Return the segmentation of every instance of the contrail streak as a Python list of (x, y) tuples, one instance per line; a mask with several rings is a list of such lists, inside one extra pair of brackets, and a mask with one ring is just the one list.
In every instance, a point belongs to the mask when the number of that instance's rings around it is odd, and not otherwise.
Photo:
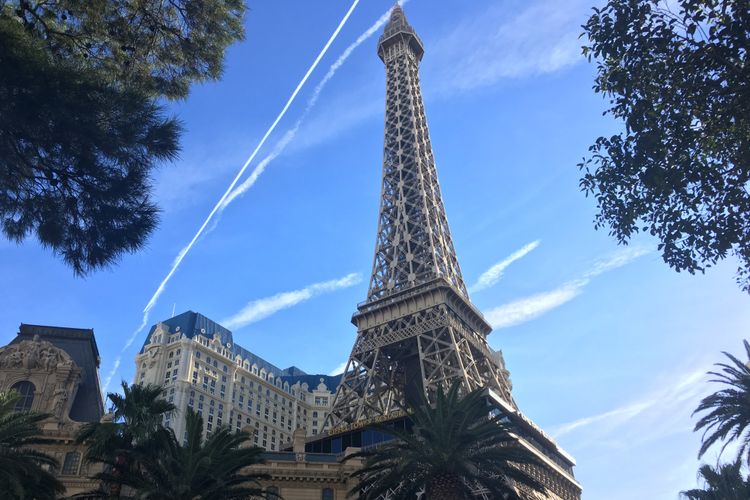
[[(219, 214), (238, 197), (242, 195), (251, 188), (270, 163), (283, 152), (296, 135), (301, 125), (317, 102), (322, 91), (338, 70), (346, 61), (355, 49), (374, 34), (388, 21), (392, 8), (390, 8), (371, 26), (352, 43), (344, 51), (330, 67), (328, 71), (315, 88), (302, 114), (293, 127), (288, 130), (276, 144), (274, 148), (254, 169), (248, 178), (228, 195), (219, 210)], [(400, 0), (398, 4), (402, 6), (409, 0)]]
[[(118, 367), (123, 353), (134, 341), (137, 336), (148, 323), (149, 313), (164, 290), (166, 285), (179, 267), (183, 259), (191, 249), (222, 205), (259, 151), (285, 114), (306, 82), (325, 54), (353, 12), (360, 0), (354, 0), (346, 13), (322, 49), (301, 80), (272, 124), (268, 129), (252, 153), (248, 158), (227, 189), (211, 211), (192, 239), (178, 254), (170, 270), (149, 301), (143, 311), (143, 321), (139, 327), (128, 339), (120, 354), (116, 359), (114, 367)], [(108, 375), (103, 388), (105, 392), (116, 368)]]

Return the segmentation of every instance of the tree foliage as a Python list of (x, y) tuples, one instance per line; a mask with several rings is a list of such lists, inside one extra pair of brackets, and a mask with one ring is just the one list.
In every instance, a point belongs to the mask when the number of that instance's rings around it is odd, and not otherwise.
[(14, 408), (20, 396), (14, 391), (0, 393), (0, 491), (4, 498), (15, 500), (55, 500), (65, 488), (45, 467), (54, 469), (59, 465), (54, 458), (33, 449), (33, 445), (43, 443), (39, 424), (48, 415), (30, 412), (15, 412)]
[(204, 439), (202, 417), (188, 408), (186, 416), (186, 440), (182, 444), (171, 429), (154, 433), (147, 439), (128, 451), (128, 461), (133, 465), (122, 474), (107, 472), (99, 473), (95, 478), (108, 483), (114, 483), (130, 488), (134, 493), (134, 498), (154, 500), (222, 500), (254, 498), (268, 498), (258, 482), (268, 476), (247, 470), (250, 465), (262, 463), (261, 453), (264, 449), (249, 445), (251, 437), (245, 432), (234, 432), (228, 426), (220, 426)]
[(704, 484), (704, 488), (687, 490), (681, 492), (681, 496), (689, 500), (747, 500), (750, 496), (750, 478), (743, 477), (742, 468), (742, 461), (739, 458), (732, 463), (724, 464), (715, 467), (705, 464), (700, 467), (698, 475)]
[(731, 354), (724, 352), (730, 363), (716, 363), (722, 369), (717, 372), (708, 372), (716, 378), (711, 381), (721, 384), (726, 387), (704, 398), (696, 409), (694, 413), (706, 412), (696, 424), (694, 431), (703, 430), (703, 436), (702, 445), (699, 452), (699, 458), (705, 454), (711, 446), (718, 442), (724, 441), (721, 452), (732, 442), (739, 442), (738, 459), (745, 455), (745, 459), (750, 466), (750, 343), (743, 341), (747, 358), (746, 363)]
[(164, 389), (156, 385), (129, 384), (122, 382), (123, 394), (111, 393), (107, 395), (112, 402), (111, 420), (83, 426), (77, 440), (87, 445), (86, 460), (103, 464), (105, 470), (95, 475), (95, 479), (102, 482), (103, 490), (82, 494), (86, 498), (95, 497), (110, 498), (127, 489), (134, 497), (152, 500), (210, 500), (241, 499), (265, 495), (257, 482), (265, 476), (242, 470), (261, 461), (262, 448), (249, 446), (251, 437), (245, 432), (234, 433), (229, 427), (218, 426), (210, 436), (203, 436), (203, 418), (189, 409), (186, 416), (186, 438), (184, 442), (174, 434), (173, 430), (162, 425), (164, 416), (176, 412), (174, 405), (163, 399)]
[(94, 477), (105, 485), (102, 491), (84, 493), (85, 497), (97, 496), (107, 498), (121, 491), (124, 486), (138, 498), (154, 500), (211, 500), (247, 498), (252, 495), (264, 495), (257, 481), (265, 476), (241, 470), (261, 461), (262, 448), (249, 446), (250, 436), (243, 432), (234, 433), (229, 427), (218, 427), (211, 435), (204, 438), (202, 417), (189, 409), (186, 416), (186, 439), (182, 444), (171, 428), (165, 428), (162, 424), (163, 417), (176, 411), (174, 405), (163, 399), (163, 387), (153, 385), (129, 384), (122, 382), (123, 394), (110, 393), (108, 397), (112, 402), (111, 421), (89, 424), (82, 429), (77, 439), (87, 445), (87, 460), (104, 464), (104, 470)]
[(96, 70), (118, 85), (139, 89), (150, 95), (163, 96), (171, 99), (187, 97), (191, 82), (215, 79), (221, 75), (224, 52), (227, 46), (244, 36), (243, 26), (244, 2), (240, 0), (96, 0), (87, 1), (68, 0), (46, 1), (21, 0), (8, 2), (2, 14), (21, 23), (27, 33), (44, 43), (48, 53), (58, 59), (72, 61)]
[(488, 410), (481, 389), (473, 391), (461, 398), (459, 391), (460, 384), (456, 383), (445, 394), (442, 388), (438, 390), (434, 408), (425, 400), (410, 403), (406, 409), (413, 425), (410, 430), (401, 430), (389, 427), (379, 427), (380, 431), (390, 434), (395, 438), (375, 448), (352, 454), (349, 458), (364, 457), (365, 465), (354, 474), (360, 482), (349, 494), (364, 500), (375, 499), (391, 490), (398, 491), (396, 498), (414, 498), (417, 492), (424, 490), (427, 499), (469, 499), (473, 488), (480, 485), (488, 489), (492, 498), (520, 499), (517, 486), (544, 493), (544, 486), (521, 469), (524, 465), (537, 463), (535, 458), (526, 450), (517, 445), (510, 425), (502, 422), (500, 418), (488, 418)]
[(750, 11), (745, 1), (731, 0), (609, 0), (604, 7), (595, 9), (583, 28), (587, 42), (582, 52), (598, 66), (593, 90), (606, 96), (611, 106), (606, 113), (623, 121), (625, 132), (597, 139), (580, 165), (584, 172), (580, 185), (585, 194), (595, 196), (598, 208), (594, 226), (607, 228), (624, 245), (640, 230), (657, 237), (664, 261), (678, 271), (701, 272), (731, 254), (739, 259), (738, 282), (742, 288), (750, 293), (750, 83), (750, 67), (747, 63), (750, 29)]
[(0, 1), (0, 226), (6, 237), (19, 243), (32, 235), (62, 258), (79, 276), (116, 262), (123, 253), (139, 250), (158, 223), (158, 209), (151, 197), (151, 173), (157, 165), (176, 158), (181, 127), (175, 118), (167, 117), (158, 100), (185, 98), (192, 82), (219, 78), (226, 46), (243, 36), (242, 20), (244, 9), (243, 0), (150, 0), (36, 1)]
[[(130, 385), (122, 381), (122, 394), (107, 393), (112, 404), (108, 418), (100, 422), (88, 423), (81, 428), (77, 437), (77, 442), (86, 444), (87, 448), (85, 457), (87, 461), (104, 464), (110, 477), (124, 477), (131, 469), (140, 467), (133, 459), (132, 454), (137, 447), (146, 446), (155, 436), (166, 432), (162, 425), (162, 418), (175, 410), (175, 406), (164, 399), (164, 390), (161, 386), (136, 384)], [(102, 493), (113, 494), (120, 491), (121, 484), (116, 481), (102, 483)]]
[(156, 225), (158, 209), (150, 197), (150, 173), (157, 162), (176, 157), (179, 126), (175, 119), (165, 118), (160, 107), (137, 91), (119, 90), (91, 71), (51, 62), (38, 43), (28, 38), (19, 26), (0, 18), (0, 175), (0, 219), (3, 231), (9, 239), (20, 242), (32, 233), (45, 246), (53, 249), (79, 274), (110, 264), (123, 252), (138, 250)]

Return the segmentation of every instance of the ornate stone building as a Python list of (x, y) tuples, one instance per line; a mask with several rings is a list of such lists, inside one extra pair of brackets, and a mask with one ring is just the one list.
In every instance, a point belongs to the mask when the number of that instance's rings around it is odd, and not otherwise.
[(51, 414), (49, 418), (42, 422), (43, 436), (52, 443), (38, 446), (40, 450), (56, 458), (60, 464), (57, 475), (66, 488), (66, 496), (93, 490), (97, 485), (87, 477), (94, 473), (82, 460), (85, 449), (75, 443), (75, 437), (80, 427), (86, 423), (99, 421), (104, 413), (98, 376), (99, 356), (93, 330), (21, 324), (17, 335), (10, 344), (0, 349), (0, 391), (14, 389), (22, 396), (15, 407), (19, 411), (32, 411)]
[(301, 428), (294, 432), (293, 447), (285, 451), (264, 453), (265, 464), (253, 467), (259, 472), (267, 474), (271, 479), (264, 482), (264, 486), (281, 495), (284, 500), (342, 500), (347, 498), (347, 493), (357, 485), (356, 481), (351, 478), (351, 474), (362, 465), (361, 459), (351, 459), (343, 464), (341, 460), (346, 454), (314, 453), (306, 451), (305, 434)]
[(233, 342), (232, 332), (215, 322), (198, 313), (188, 311), (152, 326), (140, 353), (136, 357), (136, 370), (134, 383), (164, 385), (166, 398), (178, 408), (176, 416), (166, 420), (166, 424), (174, 429), (177, 436), (184, 434), (184, 414), (188, 407), (202, 415), (206, 433), (210, 433), (219, 425), (227, 425), (237, 429), (249, 427), (254, 430), (254, 444), (275, 452), (291, 445), (293, 432), (300, 427), (310, 436), (317, 435), (329, 413), (335, 389), (340, 378), (326, 375), (310, 375), (293, 366), (283, 370)]

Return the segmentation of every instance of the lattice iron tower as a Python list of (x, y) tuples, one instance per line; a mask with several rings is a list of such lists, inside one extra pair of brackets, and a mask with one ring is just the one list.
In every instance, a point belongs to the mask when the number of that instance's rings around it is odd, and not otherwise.
[(326, 425), (329, 429), (393, 413), (406, 398), (424, 394), (431, 400), (439, 384), (447, 387), (458, 378), (466, 391), (484, 387), (492, 390), (514, 409), (509, 378), (501, 353), (490, 348), (485, 340), (492, 328), (470, 301), (455, 252), (441, 195), (420, 88), (419, 67), (424, 51), (422, 43), (399, 6), (395, 6), (378, 44), (378, 54), (385, 65), (387, 86), (382, 188), (374, 262), (367, 300), (359, 306), (351, 321), (358, 327), (358, 334)]

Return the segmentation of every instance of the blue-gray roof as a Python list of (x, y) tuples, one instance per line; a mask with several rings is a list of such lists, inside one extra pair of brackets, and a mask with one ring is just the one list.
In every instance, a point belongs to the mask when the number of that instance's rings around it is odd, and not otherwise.
[(40, 340), (44, 340), (65, 351), (82, 371), (79, 387), (69, 413), (70, 419), (80, 422), (98, 422), (104, 414), (104, 410), (99, 383), (98, 372), (100, 360), (93, 329), (85, 329), (38, 325), (20, 324), (18, 335), (10, 343), (16, 343), (26, 340), (33, 340), (35, 335), (39, 335)]
[[(294, 365), (283, 370), (232, 341), (233, 336), (231, 331), (201, 314), (193, 311), (188, 311), (161, 322), (169, 328), (170, 333), (176, 333), (178, 326), (180, 333), (191, 339), (196, 336), (201, 335), (210, 340), (217, 333), (222, 344), (230, 347), (233, 357), (239, 356), (251, 365), (256, 364), (259, 369), (263, 369), (291, 385), (297, 382), (307, 383), (309, 387), (316, 388), (322, 377), (329, 390), (335, 391), (342, 376), (310, 375)], [(151, 337), (156, 329), (156, 324), (151, 327), (140, 353), (144, 352), (144, 348), (150, 341)]]

